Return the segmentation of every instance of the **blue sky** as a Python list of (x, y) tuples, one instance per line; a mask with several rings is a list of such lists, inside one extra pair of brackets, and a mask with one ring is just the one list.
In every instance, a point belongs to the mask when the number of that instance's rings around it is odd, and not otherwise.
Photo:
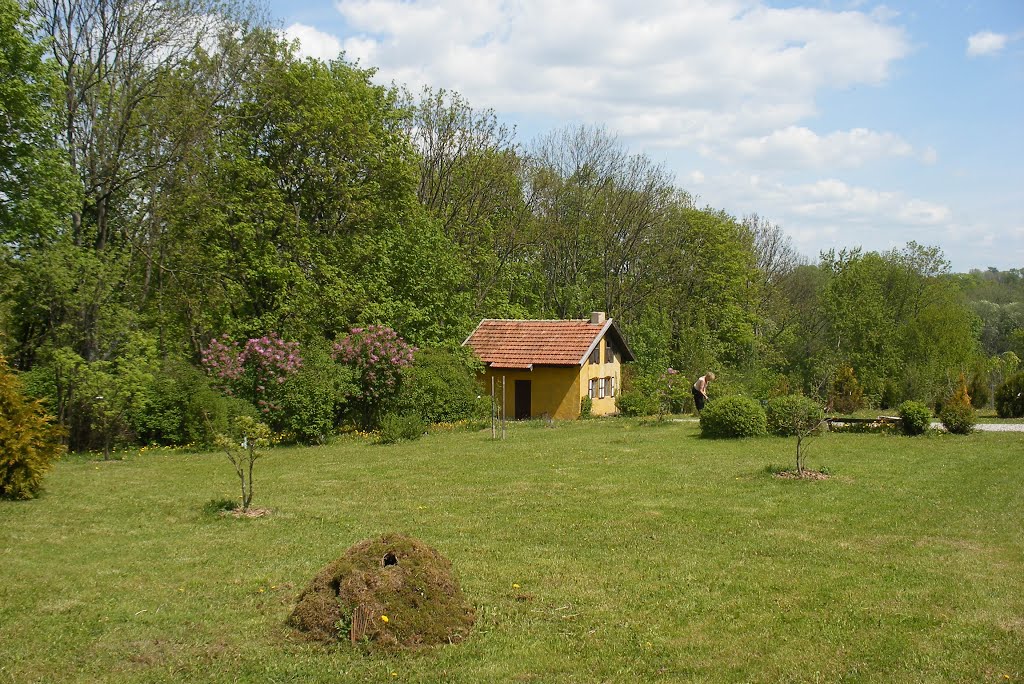
[(805, 256), (815, 259), (821, 250), (846, 247), (885, 250), (913, 241), (942, 247), (954, 270), (1024, 267), (1024, 0), (977, 2), (764, 2), (753, 0), (434, 0), (270, 0), (271, 15), (307, 56), (328, 59), (344, 51), (348, 59), (377, 68), (380, 83), (402, 83), (414, 91), (425, 85), (461, 92), (476, 108), (493, 108), (504, 122), (515, 125), (525, 147), (539, 134), (572, 123), (603, 125), (632, 150), (647, 155), (673, 172), (678, 185), (708, 204), (739, 216), (755, 212), (782, 226)]

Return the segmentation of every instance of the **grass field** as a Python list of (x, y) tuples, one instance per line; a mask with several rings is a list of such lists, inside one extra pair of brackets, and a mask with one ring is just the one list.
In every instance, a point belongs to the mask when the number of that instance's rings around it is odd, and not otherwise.
[[(255, 505), (274, 509), (270, 517), (242, 521), (203, 512), (206, 501), (235, 494), (234, 474), (223, 455), (150, 452), (113, 463), (69, 457), (48, 477), (46, 495), (31, 502), (0, 502), (0, 682), (304, 682), (384, 681), (417, 682), (1024, 682), (1024, 433), (909, 438), (881, 435), (826, 435), (811, 443), (810, 466), (826, 466), (833, 478), (816, 482), (777, 480), (764, 467), (792, 462), (793, 440), (773, 438), (731, 442), (701, 440), (695, 423), (649, 425), (618, 419), (543, 426), (512, 424), (508, 440), (494, 444), (487, 433), (443, 433), (387, 448), (351, 438), (323, 448), (278, 448), (257, 465)], [(476, 628), (464, 644), (407, 653), (365, 653), (304, 643), (283, 624), (299, 591), (318, 569), (357, 541), (392, 529), (420, 537), (449, 557), (479, 615)]]

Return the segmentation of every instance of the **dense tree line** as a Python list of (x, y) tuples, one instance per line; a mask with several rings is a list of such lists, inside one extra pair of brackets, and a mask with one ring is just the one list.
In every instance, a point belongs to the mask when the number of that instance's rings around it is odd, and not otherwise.
[(317, 415), (314, 404), (334, 401), (350, 377), (330, 371), (331, 342), (354, 326), (382, 323), (419, 347), (454, 349), (481, 317), (577, 317), (602, 309), (621, 322), (640, 359), (633, 373), (638, 384), (672, 366), (693, 375), (713, 368), (728, 380), (718, 385), (762, 396), (796, 390), (826, 396), (848, 371), (875, 405), (890, 405), (909, 397), (941, 402), (963, 370), (990, 373), (989, 357), (1008, 351), (1020, 334), (1020, 273), (1009, 300), (981, 300), (990, 274), (952, 276), (940, 250), (915, 244), (885, 253), (846, 250), (824, 254), (816, 264), (801, 258), (780, 227), (757, 215), (740, 218), (697, 204), (667, 170), (599, 128), (573, 127), (551, 132), (526, 145), (490, 111), (478, 111), (457, 94), (428, 90), (417, 94), (374, 84), (373, 71), (344, 61), (303, 60), (251, 7), (192, 0), (42, 0), (28, 8), (12, 0), (0, 0), (0, 48), (4, 56), (0, 126), (0, 346), (33, 394), (45, 398), (75, 448), (109, 446), (110, 438), (192, 440), (186, 420), (168, 428), (171, 417), (218, 390), (200, 363), (213, 339), (256, 340), (271, 333), (310, 349), (297, 396), (278, 398), (297, 415), (288, 426), (299, 436), (305, 420), (321, 429), (344, 416), (338, 409)]

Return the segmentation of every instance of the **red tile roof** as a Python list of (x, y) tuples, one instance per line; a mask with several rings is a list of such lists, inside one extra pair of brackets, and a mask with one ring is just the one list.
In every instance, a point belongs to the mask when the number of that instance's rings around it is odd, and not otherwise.
[(601, 324), (593, 324), (588, 320), (518, 320), (484, 319), (465, 341), (487, 365), (497, 368), (527, 369), (534, 365), (579, 365), (583, 363), (592, 349), (607, 330), (612, 329), (621, 342), (620, 349), (625, 347), (617, 328), (610, 319)]

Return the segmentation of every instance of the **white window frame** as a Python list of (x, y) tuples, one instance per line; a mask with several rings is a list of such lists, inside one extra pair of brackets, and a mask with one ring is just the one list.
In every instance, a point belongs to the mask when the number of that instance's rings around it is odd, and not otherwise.
[(599, 393), (599, 397), (597, 397), (601, 399), (605, 398), (606, 394), (606, 377), (602, 377), (598, 379)]
[(588, 385), (588, 394), (592, 400), (597, 398), (597, 379), (591, 378)]

